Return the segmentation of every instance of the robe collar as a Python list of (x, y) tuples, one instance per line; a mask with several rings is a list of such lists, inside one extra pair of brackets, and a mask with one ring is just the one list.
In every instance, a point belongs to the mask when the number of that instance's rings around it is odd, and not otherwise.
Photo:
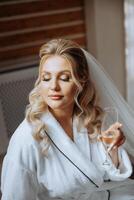
[[(86, 153), (87, 148), (89, 148), (89, 145), (87, 145), (88, 136), (87, 135), (87, 130), (83, 127), (82, 129), (82, 126), (79, 133), (77, 130), (77, 121), (75, 116), (73, 119), (73, 127), (74, 137), (74, 141), (72, 141), (60, 124), (48, 109), (43, 115), (42, 118), (42, 120), (45, 124), (45, 130), (47, 134), (50, 138), (52, 142), (59, 151), (73, 164), (80, 169), (81, 173), (83, 173), (90, 179), (93, 184), (93, 186), (98, 187), (103, 184), (103, 177), (101, 174), (101, 173), (97, 167), (91, 162), (89, 154)], [(85, 142), (80, 145), (85, 145), (86, 143), (86, 148), (84, 153), (84, 148), (83, 147), (83, 152), (79, 145), (78, 144), (80, 135), (76, 135), (79, 134), (85, 134), (85, 137), (83, 137), (84, 141)]]

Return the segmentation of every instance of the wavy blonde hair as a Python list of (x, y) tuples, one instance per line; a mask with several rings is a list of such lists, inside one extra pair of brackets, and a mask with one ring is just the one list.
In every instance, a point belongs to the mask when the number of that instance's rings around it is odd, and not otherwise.
[[(42, 46), (39, 53), (40, 57), (39, 73), (33, 89), (30, 93), (29, 96), (29, 102), (30, 102), (26, 109), (26, 117), (28, 121), (34, 125), (34, 133), (33, 135), (36, 140), (40, 141), (44, 138), (41, 134), (45, 127), (41, 120), (41, 116), (45, 111), (47, 107), (46, 103), (43, 100), (39, 93), (39, 85), (41, 81), (41, 75), (42, 67), (46, 60), (51, 56), (56, 55), (61, 56), (68, 60), (71, 64), (72, 68), (72, 74), (74, 81), (77, 86), (78, 90), (75, 99), (74, 113), (78, 116), (78, 119), (81, 119), (87, 129), (88, 129), (89, 135), (96, 132), (100, 132), (101, 122), (101, 117), (103, 113), (102, 109), (97, 105), (97, 96), (95, 88), (93, 83), (91, 80), (87, 62), (84, 54), (82, 49), (81, 49), (79, 45), (72, 41), (64, 39), (53, 39)], [(47, 138), (46, 136), (46, 140), (47, 142)]]

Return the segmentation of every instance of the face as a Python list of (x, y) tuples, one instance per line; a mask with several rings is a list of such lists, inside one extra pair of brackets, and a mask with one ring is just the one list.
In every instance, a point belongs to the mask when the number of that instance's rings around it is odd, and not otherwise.
[(73, 80), (71, 73), (71, 68), (72, 68), (71, 64), (67, 60), (60, 56), (50, 56), (45, 62), (42, 67), (41, 75), (40, 92), (40, 93), (43, 98), (45, 102), (52, 110), (56, 110), (63, 111), (67, 110), (71, 111), (72, 108), (73, 110), (74, 102), (74, 98), (77, 88), (77, 87)]

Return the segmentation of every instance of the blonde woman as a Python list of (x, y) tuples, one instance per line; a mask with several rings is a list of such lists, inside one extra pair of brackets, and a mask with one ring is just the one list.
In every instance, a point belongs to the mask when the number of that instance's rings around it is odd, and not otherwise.
[[(118, 123), (112, 127), (117, 136), (109, 152), (108, 160), (110, 164), (108, 167), (103, 165), (106, 154), (106, 150), (97, 136), (101, 134), (100, 130), (102, 122), (103, 110), (103, 104), (98, 101), (97, 94), (99, 94), (100, 89), (96, 92), (98, 85), (103, 88), (103, 84), (98, 83), (99, 79), (95, 80), (94, 75), (94, 71), (97, 65), (99, 71), (99, 64), (86, 52), (73, 42), (65, 39), (54, 39), (43, 45), (40, 50), (40, 61), (38, 78), (32, 91), (29, 96), (29, 104), (26, 110), (26, 117), (14, 133), (10, 141), (7, 153), (4, 159), (2, 171), (1, 187), (2, 193), (2, 200), (42, 200), (63, 199), (69, 200), (73, 199), (82, 200), (115, 200), (119, 199), (126, 200), (130, 200), (134, 199), (134, 181), (129, 178), (132, 172), (132, 168), (130, 160), (125, 150), (122, 146), (125, 140), (124, 135), (125, 133), (127, 142), (130, 137), (126, 135), (126, 131), (123, 133), (120, 128), (122, 124)], [(106, 101), (105, 93), (103, 97)], [(131, 153), (133, 149), (130, 149), (130, 154)], [(98, 77), (101, 76), (100, 71)]]

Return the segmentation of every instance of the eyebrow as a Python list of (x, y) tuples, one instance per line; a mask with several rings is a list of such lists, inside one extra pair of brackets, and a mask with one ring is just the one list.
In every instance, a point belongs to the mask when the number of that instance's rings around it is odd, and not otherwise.
[[(62, 70), (64, 71), (60, 71), (57, 73), (62, 73), (66, 72), (71, 73), (71, 71), (67, 70)], [(43, 74), (46, 73), (50, 74), (52, 72), (46, 71), (42, 71)]]

